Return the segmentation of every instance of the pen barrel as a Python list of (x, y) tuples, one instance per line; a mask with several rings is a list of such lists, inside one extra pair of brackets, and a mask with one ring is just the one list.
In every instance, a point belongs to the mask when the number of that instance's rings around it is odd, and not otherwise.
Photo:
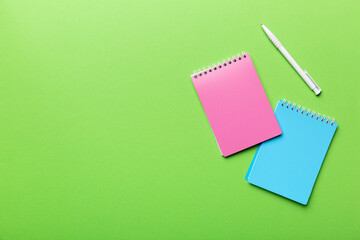
[(313, 90), (317, 87), (311, 79), (307, 76), (305, 72), (292, 57), (285, 48), (281, 45), (282, 46), (278, 47), (279, 50), (287, 60), (293, 67), (297, 72), (303, 79), (309, 87)]
[(278, 47), (282, 46), (281, 42), (277, 39), (275, 35), (264, 25), (262, 23), (262, 28), (263, 28), (266, 34), (270, 40), (275, 46), (276, 48), (280, 48)]
[(275, 46), (275, 47), (279, 49), (282, 45), (280, 41), (276, 38), (274, 34), (270, 33), (272, 34), (268, 35), (268, 36), (271, 41)]

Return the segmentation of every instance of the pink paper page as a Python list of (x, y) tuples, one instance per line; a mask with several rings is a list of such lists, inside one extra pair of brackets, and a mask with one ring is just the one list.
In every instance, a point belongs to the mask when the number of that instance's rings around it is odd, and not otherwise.
[(281, 130), (279, 126), (256, 71), (249, 54), (246, 54), (191, 76), (193, 83), (212, 129), (222, 154), (225, 157), (262, 142), (281, 134)]

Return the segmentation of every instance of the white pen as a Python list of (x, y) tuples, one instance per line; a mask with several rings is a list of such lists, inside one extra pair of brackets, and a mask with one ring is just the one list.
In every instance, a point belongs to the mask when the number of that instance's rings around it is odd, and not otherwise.
[(265, 32), (274, 45), (275, 45), (283, 55), (293, 67), (303, 79), (310, 88), (314, 91), (316, 95), (318, 95), (322, 92), (320, 88), (307, 72), (301, 68), (288, 52), (281, 43), (269, 29), (263, 24), (261, 24), (262, 27)]

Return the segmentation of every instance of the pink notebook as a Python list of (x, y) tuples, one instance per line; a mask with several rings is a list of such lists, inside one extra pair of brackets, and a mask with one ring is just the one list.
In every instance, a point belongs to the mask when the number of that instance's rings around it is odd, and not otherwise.
[(279, 135), (281, 134), (281, 130), (279, 126), (261, 83), (249, 54), (244, 54), (208, 69), (197, 73), (191, 76), (194, 85), (220, 149), (221, 153), (225, 157)]

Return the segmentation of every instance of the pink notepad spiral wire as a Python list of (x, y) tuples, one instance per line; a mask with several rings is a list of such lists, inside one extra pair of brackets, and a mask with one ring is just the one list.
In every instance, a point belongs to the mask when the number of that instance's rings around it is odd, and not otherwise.
[(225, 157), (277, 136), (281, 134), (281, 130), (275, 116), (264, 90), (249, 54), (243, 54), (202, 71), (196, 73), (191, 76), (194, 86), (216, 139), (222, 155)]

